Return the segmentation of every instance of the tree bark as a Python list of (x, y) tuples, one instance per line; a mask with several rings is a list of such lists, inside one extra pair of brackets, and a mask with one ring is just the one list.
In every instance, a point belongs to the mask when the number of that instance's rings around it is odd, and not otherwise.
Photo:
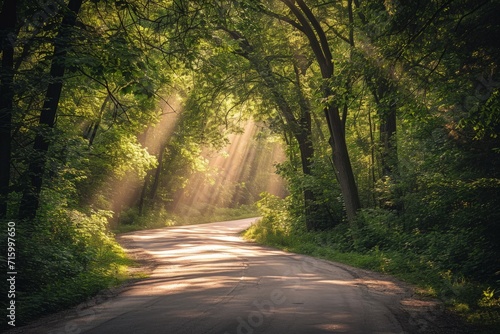
[(67, 55), (67, 48), (71, 34), (71, 30), (76, 24), (77, 16), (82, 4), (83, 0), (70, 0), (66, 11), (64, 15), (57, 35), (54, 42), (54, 51), (50, 71), (51, 82), (47, 89), (39, 121), (39, 131), (36, 135), (33, 148), (34, 154), (28, 168), (28, 184), (23, 193), (18, 214), (19, 219), (33, 219), (36, 215), (39, 205), (39, 196), (41, 191), (47, 155), (51, 140), (46, 131), (53, 129), (55, 122), (57, 110), (63, 85), (63, 79), (66, 68), (65, 63)]
[(396, 114), (396, 108), (395, 104), (391, 104), (385, 114), (381, 120), (380, 129), (380, 140), (382, 148), (381, 159), (383, 171), (383, 176), (393, 176), (397, 169), (398, 162), (397, 155), (397, 146), (396, 133), (397, 129)]
[(14, 94), (13, 86), (14, 78), (14, 43), (15, 31), (17, 20), (17, 0), (4, 0), (0, 15), (0, 38), (2, 54), (2, 60), (0, 72), (0, 219), (6, 218), (9, 192), (10, 174), (10, 168), (12, 145), (12, 139), (11, 135), (12, 125), (13, 100)]
[(348, 221), (352, 224), (354, 224), (357, 213), (361, 206), (357, 187), (349, 156), (342, 123), (340, 119), (339, 111), (336, 106), (330, 106), (325, 108), (325, 113), (329, 126), (331, 138), (330, 139), (330, 143), (332, 150), (333, 161), (338, 177), (337, 176), (343, 197)]
[[(260, 69), (259, 73), (274, 97), (275, 102), (285, 119), (288, 127), (298, 144), (300, 155), (302, 171), (304, 176), (312, 176), (312, 164), (314, 156), (314, 148), (312, 140), (311, 117), (310, 110), (306, 110), (302, 109), (299, 119), (295, 117), (290, 106), (283, 95), (279, 92), (277, 84), (274, 79), (271, 68), (267, 64), (260, 62), (259, 64), (254, 58), (253, 63), (254, 67), (260, 67), (265, 66), (265, 69)], [(314, 230), (319, 228), (320, 223), (317, 214), (322, 211), (316, 202), (316, 196), (312, 190), (304, 186), (303, 190), (305, 221), (307, 230)]]

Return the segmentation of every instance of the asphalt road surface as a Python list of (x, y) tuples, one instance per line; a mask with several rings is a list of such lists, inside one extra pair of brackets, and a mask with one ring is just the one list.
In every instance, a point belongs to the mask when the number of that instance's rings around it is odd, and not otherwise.
[(435, 302), (414, 299), (410, 290), (392, 278), (339, 264), (284, 252), (243, 241), (237, 233), (250, 225), (256, 219), (246, 219), (236, 221), (168, 228), (128, 233), (120, 237), (121, 242), (135, 254), (140, 254), (154, 265), (149, 278), (131, 284), (114, 297), (82, 305), (65, 313), (57, 319), (26, 327), (23, 333), (145, 334), (149, 333), (198, 334), (218, 333), (222, 334), (339, 333), (418, 333), (447, 332), (441, 328), (437, 330), (430, 326), (436, 323)]

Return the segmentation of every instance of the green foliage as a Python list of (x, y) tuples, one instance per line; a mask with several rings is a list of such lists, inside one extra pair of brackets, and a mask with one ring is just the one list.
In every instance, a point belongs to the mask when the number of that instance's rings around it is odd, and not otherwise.
[(87, 213), (76, 210), (71, 210), (44, 206), (43, 211), (35, 228), (23, 222), (17, 225), (16, 237), (18, 253), (16, 267), (22, 268), (22, 274), (17, 276), (17, 289), (16, 300), (18, 325), (24, 324), (30, 320), (45, 314), (64, 309), (77, 304), (94, 295), (104, 289), (117, 284), (125, 278), (125, 268), (132, 263), (126, 256), (111, 234), (107, 230), (107, 223), (110, 213), (103, 211), (94, 211)]
[(108, 170), (113, 173), (115, 177), (123, 177), (128, 171), (134, 171), (137, 176), (143, 178), (147, 171), (155, 167), (157, 163), (156, 159), (137, 141), (137, 136), (125, 133), (119, 130), (111, 131), (106, 132), (99, 140), (99, 144), (92, 153), (102, 158), (99, 165), (101, 174), (103, 170)]
[(268, 193), (261, 193), (261, 199), (256, 203), (257, 207), (264, 218), (263, 219), (264, 224), (268, 227), (273, 227), (272, 233), (278, 232), (288, 234), (293, 230), (303, 231), (305, 227), (300, 216), (293, 212), (293, 197), (290, 196), (285, 199), (281, 199)]
[[(294, 156), (291, 160), (277, 165), (277, 173), (287, 182), (289, 195), (285, 209), (292, 216), (291, 220), (303, 223), (305, 218), (303, 209), (304, 203), (304, 191), (307, 190), (315, 193), (315, 201), (310, 204), (317, 209), (311, 213), (313, 219), (319, 220), (317, 226), (321, 229), (327, 229), (345, 221), (343, 203), (338, 185), (333, 183), (335, 176), (332, 166), (324, 159), (318, 159), (311, 164), (312, 168), (312, 175), (305, 175), (297, 170), (301, 169), (293, 160), (298, 158)], [(267, 199), (266, 195), (260, 202)]]
[(167, 212), (164, 208), (154, 210), (150, 210), (140, 215), (138, 209), (134, 207), (122, 211), (120, 215), (120, 220), (116, 232), (121, 233), (133, 231), (138, 230), (159, 228), (176, 225), (172, 218)]

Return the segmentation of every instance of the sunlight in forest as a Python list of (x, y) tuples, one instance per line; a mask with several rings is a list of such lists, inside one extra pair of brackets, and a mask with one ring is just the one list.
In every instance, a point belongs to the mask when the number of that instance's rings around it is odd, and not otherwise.
[[(184, 188), (180, 190), (168, 211), (183, 215), (188, 215), (193, 213), (203, 215), (216, 208), (237, 207), (241, 205), (250, 205), (260, 199), (259, 194), (265, 192), (281, 197), (285, 196), (286, 187), (281, 177), (276, 174), (275, 165), (286, 160), (280, 141), (273, 141), (260, 133), (264, 129), (253, 121), (249, 120), (243, 125), (240, 133), (236, 133), (228, 135), (228, 145), (219, 152), (213, 150), (205, 149), (201, 157), (207, 162), (207, 168), (202, 171), (196, 172), (189, 177)], [(147, 149), (149, 154), (161, 158), (161, 151), (172, 137), (179, 120), (179, 111), (181, 107), (178, 100), (175, 96), (162, 103), (163, 112), (157, 125), (148, 127), (138, 138), (142, 146)], [(115, 216), (111, 224), (115, 224), (121, 219), (119, 215), (129, 208), (133, 207), (141, 196), (144, 180), (131, 171), (121, 178), (114, 176), (109, 176), (103, 187), (112, 190), (113, 196), (109, 200)], [(151, 169), (149, 184), (154, 176), (155, 171)]]
[[(172, 136), (179, 120), (179, 116), (181, 107), (178, 97), (176, 95), (172, 95), (166, 100), (160, 103), (162, 112), (156, 125), (148, 127), (143, 133), (138, 136), (138, 140), (142, 146), (147, 149), (148, 153), (158, 158), (161, 150), (164, 145)], [(134, 172), (130, 172), (120, 178), (109, 176), (103, 187), (112, 189), (113, 197), (108, 200), (112, 203), (112, 209), (115, 214), (123, 211), (132, 206), (140, 193), (144, 180), (139, 178)]]
[[(223, 277), (228, 286), (259, 286), (283, 271), (281, 284), (292, 292), (327, 292), (316, 321), (301, 299), (271, 325), (243, 330), (275, 332), (297, 331), (287, 319), (305, 319), (308, 331), (353, 332), (360, 328), (372, 330), (366, 323), (354, 324), (357, 314), (322, 312), (344, 298), (351, 306), (358, 302), (338, 292), (348, 287), (397, 299), (407, 294), (398, 282), (364, 272), (353, 278), (349, 271), (329, 278), (315, 274), (328, 271), (324, 262), (293, 255), (296, 268), (281, 264), (285, 257), (266, 250), (265, 257), (235, 239), (242, 230), (249, 240), (393, 275), (422, 287), (420, 293), (445, 301), (477, 333), (495, 332), (500, 326), (500, 140), (500, 41), (500, 1), (290, 1), (95, 1), (33, 1), (5, 0), (0, 7), (1, 36), (0, 63), (0, 220), (7, 222), (2, 258), (17, 279), (9, 277), (8, 324), (0, 325), (0, 329), (23, 325), (49, 313), (91, 299), (92, 295), (128, 278), (145, 278), (154, 266), (148, 256), (155, 257), (167, 272), (155, 271), (154, 284), (169, 286), (189, 296), (184, 315), (177, 304), (166, 305), (173, 313), (153, 319), (170, 324), (172, 319), (203, 315), (191, 287), (210, 290), (201, 278), (207, 273)], [(138, 244), (129, 254), (140, 257), (147, 247), (146, 271), (128, 261), (119, 244)], [(222, 332), (206, 323), (191, 324), (177, 333)], [(115, 332), (159, 332), (141, 327), (146, 318)], [(270, 275), (252, 276), (262, 264), (271, 267)], [(419, 322), (400, 325), (409, 332), (418, 332)], [(398, 312), (418, 306), (410, 299)], [(135, 312), (154, 318), (147, 309), (155, 303)], [(131, 231), (150, 229), (154, 237)], [(167, 242), (173, 232), (182, 236)]]
[(244, 204), (251, 204), (256, 201), (255, 194), (265, 191), (277, 196), (282, 196), (284, 191), (284, 182), (275, 172), (275, 164), (284, 161), (285, 157), (280, 144), (258, 139), (260, 128), (254, 121), (247, 121), (243, 128), (242, 133), (228, 135), (229, 144), (221, 151), (216, 153), (205, 151), (204, 155), (208, 162), (208, 173), (195, 175), (190, 179), (186, 188), (177, 201), (176, 209), (178, 210), (182, 207), (199, 210), (203, 213), (204, 208), (223, 207), (232, 207)]

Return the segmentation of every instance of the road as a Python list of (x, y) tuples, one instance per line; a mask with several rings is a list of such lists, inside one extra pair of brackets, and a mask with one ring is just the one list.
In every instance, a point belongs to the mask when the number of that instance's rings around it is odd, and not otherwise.
[[(343, 265), (264, 247), (242, 240), (237, 233), (250, 225), (255, 218), (236, 221), (168, 228), (128, 233), (120, 237), (121, 242), (128, 248), (149, 258), (148, 262), (156, 264), (149, 278), (131, 284), (118, 295), (92, 306), (84, 305), (72, 310), (53, 322), (46, 321), (31, 332), (53, 334), (68, 333), (107, 334), (160, 333), (187, 334), (218, 333), (222, 334), (285, 333), (431, 333), (430, 324), (436, 321), (432, 311), (434, 303), (413, 299), (409, 289), (394, 279)], [(31, 333), (29, 325), (23, 333)]]

